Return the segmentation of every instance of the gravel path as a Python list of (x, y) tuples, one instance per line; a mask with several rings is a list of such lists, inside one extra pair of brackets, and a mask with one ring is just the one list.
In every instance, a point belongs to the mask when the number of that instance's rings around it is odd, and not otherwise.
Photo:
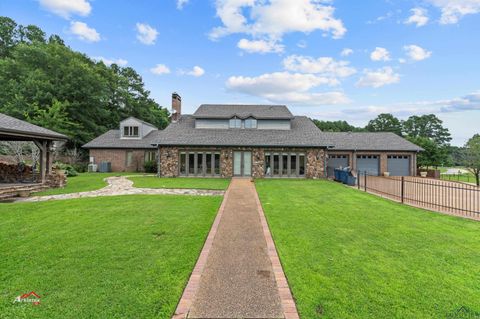
[(185, 195), (208, 196), (222, 195), (226, 192), (219, 190), (184, 189), (161, 189), (139, 188), (133, 187), (133, 182), (125, 176), (119, 177), (110, 177), (106, 178), (108, 186), (98, 190), (68, 194), (64, 194), (41, 196), (36, 196), (25, 198), (20, 198), (15, 201), (18, 202), (33, 202), (53, 200), (59, 200), (92, 197), (110, 196), (131, 195)]

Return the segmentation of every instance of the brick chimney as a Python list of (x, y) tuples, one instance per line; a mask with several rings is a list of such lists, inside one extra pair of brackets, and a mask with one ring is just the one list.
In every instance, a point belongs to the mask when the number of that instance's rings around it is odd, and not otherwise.
[(181, 115), (181, 97), (178, 93), (174, 92), (172, 94), (172, 113), (171, 118), (172, 122), (177, 122), (179, 119)]

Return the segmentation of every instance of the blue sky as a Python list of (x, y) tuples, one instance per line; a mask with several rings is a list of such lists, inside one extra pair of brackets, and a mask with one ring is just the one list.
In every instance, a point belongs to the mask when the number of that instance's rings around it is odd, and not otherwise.
[(379, 113), (390, 112), (401, 118), (416, 114), (434, 113), (442, 119), (453, 135), (453, 144), (461, 145), (475, 133), (480, 133), (480, 40), (480, 0), (388, 0), (366, 1), (326, 0), (162, 0), (118, 1), (96, 0), (0, 0), (0, 14), (11, 17), (21, 24), (36, 24), (47, 32), (60, 34), (69, 46), (94, 58), (130, 66), (139, 71), (157, 103), (169, 107), (172, 91), (178, 91), (183, 98), (183, 113), (192, 113), (201, 103), (266, 103), (287, 104), (295, 114), (326, 120), (344, 119), (355, 125), (364, 125)]

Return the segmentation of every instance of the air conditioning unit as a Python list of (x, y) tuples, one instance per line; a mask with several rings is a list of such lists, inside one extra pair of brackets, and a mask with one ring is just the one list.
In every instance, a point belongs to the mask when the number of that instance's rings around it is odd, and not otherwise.
[(88, 172), (97, 172), (97, 164), (89, 164), (88, 167)]

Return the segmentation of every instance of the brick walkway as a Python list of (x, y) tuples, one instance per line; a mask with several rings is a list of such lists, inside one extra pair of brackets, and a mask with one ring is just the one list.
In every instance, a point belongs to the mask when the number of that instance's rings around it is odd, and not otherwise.
[(128, 176), (123, 176), (119, 177), (109, 177), (105, 179), (109, 185), (98, 190), (74, 193), (42, 196), (36, 196), (17, 199), (16, 202), (32, 202), (54, 200), (58, 200), (82, 198), (93, 197), (110, 196), (133, 195), (186, 195), (209, 196), (223, 195), (226, 192), (219, 190), (184, 189), (161, 189), (139, 188), (133, 187), (133, 182), (126, 177)]
[(253, 183), (248, 179), (233, 179), (231, 183), (204, 247), (177, 308), (174, 318), (299, 318), (271, 236)]

